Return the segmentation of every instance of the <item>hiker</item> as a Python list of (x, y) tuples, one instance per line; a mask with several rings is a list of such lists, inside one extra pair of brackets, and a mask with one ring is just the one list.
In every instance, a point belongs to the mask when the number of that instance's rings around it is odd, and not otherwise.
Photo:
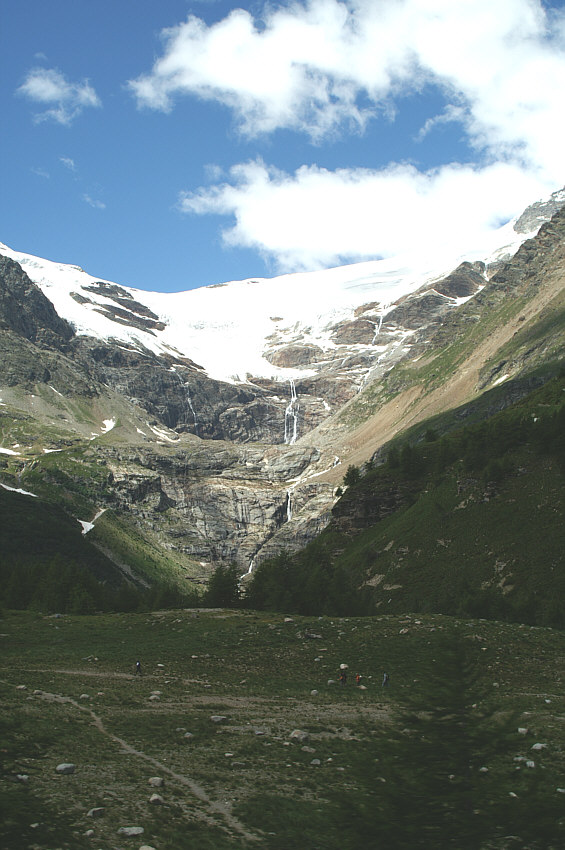
[(357, 673), (356, 676), (356, 683), (359, 687), (360, 683), (361, 677), (359, 673)]
[(341, 669), (340, 674), (340, 681), (341, 685), (345, 686), (346, 685), (347, 677), (346, 671), (345, 669)]
[(389, 676), (387, 672), (384, 672), (383, 676), (382, 685), (383, 687), (388, 686), (389, 682)]
[(135, 675), (142, 675), (141, 665), (139, 659), (137, 662), (136, 660), (135, 671)]

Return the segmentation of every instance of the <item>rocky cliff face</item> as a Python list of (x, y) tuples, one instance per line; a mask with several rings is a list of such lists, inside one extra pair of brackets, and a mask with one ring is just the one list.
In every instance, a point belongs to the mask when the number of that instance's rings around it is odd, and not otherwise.
[(70, 325), (58, 316), (51, 302), (46, 298), (38, 287), (34, 285), (18, 264), (9, 258), (0, 254), (0, 329), (9, 330), (43, 348), (63, 349), (74, 333)]
[[(389, 389), (394, 387), (395, 367), (427, 352), (439, 350), (464, 333), (502, 299), (518, 296), (526, 303), (562, 269), (565, 216), (562, 211), (489, 280), (489, 271), (482, 262), (463, 263), (456, 270), (387, 306), (369, 300), (327, 328), (327, 344), (313, 344), (304, 329), (272, 331), (264, 355), (276, 368), (293, 369), (294, 379), (276, 381), (250, 373), (245, 382), (230, 383), (211, 378), (198, 363), (174, 350), (158, 353), (143, 346), (76, 333), (16, 262), (0, 255), (0, 409), (3, 449), (10, 452), (11, 474), (21, 476), (31, 469), (45, 485), (45, 495), (55, 499), (57, 477), (52, 470), (56, 450), (63, 464), (68, 447), (84, 446), (105, 474), (82, 488), (94, 509), (111, 508), (150, 537), (155, 544), (202, 568), (204, 573), (218, 563), (237, 563), (244, 574), (262, 559), (281, 551), (301, 548), (328, 523), (336, 498), (326, 472), (348, 462), (350, 425), (334, 424), (343, 406), (354, 403), (364, 416), (380, 414), (363, 401), (375, 397), (375, 389), (386, 376)], [(153, 335), (160, 333), (160, 316), (125, 288), (99, 281), (71, 295), (77, 304), (84, 298), (118, 325), (126, 323)], [(518, 373), (533, 356), (558, 356), (562, 339), (557, 324), (535, 333), (525, 317), (514, 349), (484, 365), (483, 387), (490, 386), (507, 369)], [(336, 513), (344, 527), (362, 525), (388, 509), (387, 499), (365, 506), (371, 516), (359, 517), (345, 499)], [(392, 505), (405, 496), (392, 489), (387, 497)], [(104, 296), (104, 309), (94, 299)]]

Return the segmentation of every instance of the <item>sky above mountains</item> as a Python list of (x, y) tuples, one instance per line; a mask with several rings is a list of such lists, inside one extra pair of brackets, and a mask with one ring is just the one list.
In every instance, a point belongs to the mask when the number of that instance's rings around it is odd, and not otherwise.
[(525, 208), (565, 184), (563, 93), (565, 89), (565, 10), (563, 0), (316, 0), (230, 3), (223, 0), (96, 0), (3, 0), (0, 12), (0, 58), (2, 110), (0, 239), (17, 250), (80, 266), (95, 276), (146, 290), (179, 291), (230, 280), (323, 268), (412, 252), (427, 257), (450, 246), (473, 244)]

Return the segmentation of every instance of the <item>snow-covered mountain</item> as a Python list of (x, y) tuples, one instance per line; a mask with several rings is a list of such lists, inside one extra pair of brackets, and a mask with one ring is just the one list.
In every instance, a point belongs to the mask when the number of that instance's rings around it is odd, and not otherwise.
[(87, 491), (92, 514), (76, 514), (84, 528), (113, 512), (160, 550), (195, 575), (208, 573), (214, 563), (237, 563), (245, 573), (265, 558), (302, 547), (330, 521), (337, 486), (349, 464), (361, 466), (403, 430), (451, 410), (471, 406), (489, 389), (482, 415), (490, 415), (539, 383), (563, 357), (562, 305), (565, 262), (565, 210), (539, 229), (565, 201), (562, 191), (495, 233), (488, 244), (471, 246), (465, 257), (444, 255), (431, 262), (409, 257), (262, 280), (239, 281), (176, 294), (152, 293), (97, 279), (81, 270), (0, 247), (0, 405), (3, 427), (0, 451), (0, 476), (7, 487), (49, 497), (59, 490), (66, 506), (69, 492), (77, 492), (76, 510), (82, 511)]
[[(373, 325), (374, 333), (366, 332), (348, 345), (385, 350), (377, 334), (401, 300), (423, 288), (430, 290), (462, 262), (484, 261), (487, 265), (513, 254), (524, 240), (534, 235), (557, 202), (565, 200), (565, 191), (554, 195), (550, 206), (539, 203), (531, 220), (521, 216), (519, 229), (513, 221), (493, 233), (487, 243), (470, 246), (464, 257), (446, 254), (432, 259), (411, 256), (354, 264), (328, 270), (225, 283), (179, 293), (148, 292), (96, 278), (76, 266), (60, 264), (16, 251), (0, 243), (0, 253), (16, 261), (51, 301), (59, 315), (71, 323), (77, 333), (190, 360), (218, 381), (241, 382), (258, 377), (283, 382), (315, 375), (315, 362), (332, 360), (344, 343), (336, 331), (341, 324), (353, 322), (365, 311), (365, 321)], [(300, 346), (301, 355), (283, 357), (276, 353), (290, 346)], [(407, 328), (394, 328), (396, 345), (406, 340)], [(448, 296), (454, 306), (470, 295)]]

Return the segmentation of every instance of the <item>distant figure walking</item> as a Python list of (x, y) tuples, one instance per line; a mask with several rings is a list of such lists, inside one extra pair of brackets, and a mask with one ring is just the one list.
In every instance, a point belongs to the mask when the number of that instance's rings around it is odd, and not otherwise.
[(347, 681), (347, 671), (348, 665), (344, 663), (340, 664), (340, 678), (339, 678), (341, 686), (345, 686)]
[(359, 673), (357, 673), (356, 676), (356, 684), (359, 685), (360, 683), (361, 677)]
[(139, 659), (137, 662), (136, 660), (135, 671), (135, 675), (142, 675), (141, 665)]
[(382, 685), (384, 687), (388, 686), (389, 684), (389, 677), (388, 673), (384, 672), (383, 676)]

